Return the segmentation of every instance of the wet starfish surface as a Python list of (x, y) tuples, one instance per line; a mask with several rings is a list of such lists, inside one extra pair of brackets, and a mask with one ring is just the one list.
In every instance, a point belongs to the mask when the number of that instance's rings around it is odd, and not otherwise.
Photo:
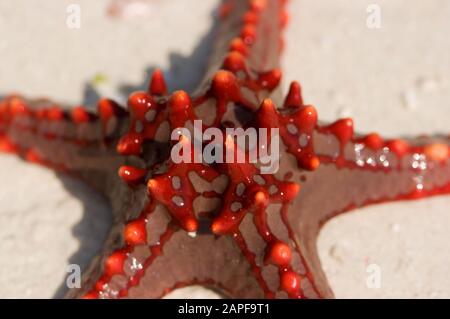
[[(226, 0), (219, 9), (220, 26), (208, 70), (200, 86), (192, 96), (182, 90), (168, 94), (162, 72), (156, 71), (153, 75), (147, 92), (136, 92), (129, 96), (127, 109), (108, 99), (99, 99), (97, 113), (92, 113), (82, 106), (67, 109), (49, 100), (29, 100), (16, 95), (4, 98), (0, 103), (0, 150), (17, 154), (25, 159), (80, 178), (107, 196), (112, 206), (113, 224), (103, 249), (83, 274), (81, 288), (69, 291), (67, 297), (104, 298), (160, 298), (176, 288), (197, 284), (212, 288), (229, 297), (246, 298), (332, 298), (333, 294), (321, 267), (316, 248), (316, 239), (321, 226), (332, 217), (361, 206), (389, 201), (415, 199), (450, 193), (450, 139), (449, 135), (385, 140), (377, 134), (359, 135), (354, 132), (352, 119), (347, 118), (331, 123), (320, 123), (315, 107), (303, 103), (300, 84), (292, 82), (287, 95), (283, 100), (279, 91), (281, 75), (278, 65), (283, 43), (280, 33), (288, 21), (284, 0)], [(195, 159), (197, 149), (183, 133), (176, 142), (171, 139), (171, 131), (184, 128), (193, 133), (195, 120), (202, 120), (203, 128), (215, 128), (226, 135), (226, 128), (278, 128), (280, 137), (279, 170), (273, 174), (260, 174), (261, 163), (174, 163), (170, 155), (174, 144), (192, 148), (187, 158)], [(217, 150), (237, 152), (238, 156), (249, 157), (250, 149), (239, 149), (233, 136), (228, 136), (217, 145)]]

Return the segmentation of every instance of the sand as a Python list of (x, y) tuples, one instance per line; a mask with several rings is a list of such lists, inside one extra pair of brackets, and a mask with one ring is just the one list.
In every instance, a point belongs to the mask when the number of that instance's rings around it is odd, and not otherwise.
[[(412, 2), (404, 0), (365, 1), (323, 0), (293, 0), (290, 5), (291, 21), (286, 35), (287, 45), (284, 57), (285, 83), (296, 78), (303, 84), (305, 101), (316, 106), (322, 119), (332, 120), (340, 116), (353, 116), (357, 130), (381, 132), (388, 136), (442, 132), (448, 132), (450, 89), (450, 39), (447, 34), (450, 29), (450, 2), (443, 0)], [(0, 1), (0, 95), (18, 91), (32, 97), (50, 96), (60, 101), (77, 104), (82, 101), (91, 102), (95, 96), (91, 88), (86, 90), (86, 83), (92, 83), (101, 94), (124, 99), (120, 92), (142, 87), (147, 71), (157, 66), (167, 73), (170, 87), (192, 89), (203, 67), (202, 62), (210, 49), (211, 37), (208, 33), (218, 1), (190, 0), (150, 1), (146, 17), (112, 20), (104, 12), (109, 1), (81, 1), (43, 0), (38, 6), (31, 0)], [(0, 175), (3, 186), (0, 191), (0, 298), (49, 298), (63, 296), (67, 263), (77, 263), (84, 267), (100, 247), (110, 222), (107, 202), (80, 182), (2, 154), (0, 158)], [(337, 298), (429, 298), (450, 297), (450, 243), (448, 239), (450, 198), (442, 197), (413, 202), (389, 204), (361, 209), (335, 219), (326, 225), (321, 233), (318, 245), (322, 262)], [(69, 29), (66, 25), (66, 6), (70, 3), (80, 4), (82, 11), (81, 29)], [(381, 29), (369, 29), (366, 25), (368, 3), (378, 3), (381, 9)], [(174, 297), (213, 297), (211, 292), (196, 287), (175, 292)], [(381, 287), (367, 287), (368, 271), (375, 266), (381, 271)]]

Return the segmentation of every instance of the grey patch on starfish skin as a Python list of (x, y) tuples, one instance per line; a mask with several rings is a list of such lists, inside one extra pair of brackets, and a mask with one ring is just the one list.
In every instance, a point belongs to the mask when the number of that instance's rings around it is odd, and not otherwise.
[(173, 196), (172, 198), (172, 202), (179, 207), (183, 207), (185, 204), (185, 203), (184, 199), (180, 196)]
[(150, 110), (148, 110), (145, 115), (145, 119), (149, 122), (153, 122), (157, 114), (156, 110), (152, 109)]
[(303, 148), (307, 146), (310, 140), (310, 138), (306, 133), (305, 135), (304, 133), (299, 136), (299, 140), (298, 140), (300, 147), (304, 147)]
[(266, 182), (262, 176), (260, 175), (255, 175), (254, 174), (253, 179), (258, 185), (265, 185), (266, 183)]
[(144, 124), (141, 122), (143, 121), (137, 120), (135, 124), (135, 129), (136, 133), (142, 133), (144, 128)]
[(223, 174), (222, 174), (215, 179), (214, 179), (212, 183), (213, 191), (214, 191), (218, 194), (220, 194), (224, 193), (229, 183), (229, 178), (227, 175)]
[(169, 141), (170, 139), (170, 131), (171, 133), (170, 124), (167, 122), (169, 121), (164, 121), (158, 128), (156, 132), (154, 140), (158, 142), (165, 143)]
[(278, 290), (278, 288), (280, 283), (279, 270), (276, 266), (272, 265), (269, 265), (262, 267), (261, 274), (269, 289), (273, 292), (279, 291)]
[(292, 254), (292, 256), (291, 265), (294, 271), (301, 275), (306, 275), (306, 269), (302, 261), (299, 253), (294, 248)]
[(151, 252), (150, 251), (146, 245), (138, 245), (133, 248), (133, 250), (129, 256), (126, 260), (124, 264), (124, 270), (127, 277), (131, 277), (131, 276), (135, 275), (138, 270), (143, 269), (143, 266), (146, 259), (147, 259), (151, 256)]
[(255, 261), (258, 266), (261, 266), (263, 263), (263, 258), (265, 249), (267, 244), (258, 232), (258, 231), (253, 221), (253, 214), (246, 214), (239, 226), (239, 231), (240, 231), (249, 251), (255, 255)]
[(236, 212), (240, 210), (243, 207), (241, 203), (239, 202), (233, 202), (230, 207), (230, 208), (232, 212)]
[(196, 192), (200, 193), (207, 192), (213, 190), (211, 183), (205, 179), (200, 176), (197, 172), (193, 171), (189, 171), (188, 175), (187, 175)]
[(194, 109), (195, 115), (199, 117), (203, 122), (204, 125), (208, 125), (210, 126), (213, 124), (216, 117), (217, 111), (215, 106), (215, 102), (213, 99), (209, 99), (199, 105)]
[(297, 134), (298, 133), (298, 129), (294, 124), (290, 123), (286, 126), (286, 127), (289, 133), (293, 135)]
[(171, 218), (166, 208), (162, 205), (158, 204), (153, 212), (148, 216), (147, 221), (146, 230), (147, 228), (147, 243), (149, 247), (158, 243), (161, 236), (166, 230), (171, 220)]
[(194, 200), (193, 204), (193, 208), (194, 212), (198, 218), (200, 218), (199, 214), (201, 213), (212, 212), (219, 208), (222, 202), (220, 198), (216, 197), (212, 198), (201, 196), (197, 196)]
[(245, 190), (245, 188), (246, 188), (244, 183), (239, 183), (236, 187), (236, 195), (238, 196), (242, 196)]
[(305, 297), (312, 299), (316, 299), (319, 298), (312, 285), (308, 278), (303, 278), (301, 281), (301, 288)]
[(181, 180), (179, 176), (173, 176), (171, 180), (172, 182), (172, 187), (176, 190), (180, 189), (181, 187)]
[(278, 192), (278, 188), (277, 186), (273, 184), (273, 186), (272, 184), (269, 188), (269, 194), (272, 195), (276, 194)]
[[(120, 290), (126, 288), (128, 282), (128, 278), (124, 275), (114, 275), (109, 282), (104, 285), (104, 291), (99, 293), (100, 297), (100, 299), (115, 299), (120, 298), (119, 295)], [(103, 293), (104, 295), (101, 294)]]
[[(128, 219), (132, 219), (136, 218), (140, 215), (144, 208), (148, 203), (149, 199), (147, 195), (147, 188), (144, 186), (142, 186), (135, 190), (134, 190), (131, 197), (133, 200), (130, 201), (130, 206), (127, 211), (127, 217)], [(125, 190), (127, 190), (128, 191), (129, 190), (125, 188)]]
[(287, 293), (283, 291), (277, 291), (275, 295), (276, 298), (279, 299), (288, 299), (289, 297)]
[(108, 121), (106, 125), (105, 135), (107, 136), (111, 136), (115, 131), (118, 125), (118, 121), (117, 117), (113, 116)]
[(281, 212), (282, 204), (271, 204), (266, 208), (267, 223), (269, 229), (275, 237), (284, 242), (288, 242), (289, 240), (288, 230), (283, 221), (281, 217)]

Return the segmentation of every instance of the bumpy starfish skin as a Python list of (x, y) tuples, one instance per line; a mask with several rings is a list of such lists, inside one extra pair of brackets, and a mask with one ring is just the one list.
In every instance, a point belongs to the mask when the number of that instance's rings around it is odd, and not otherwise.
[[(227, 1), (220, 8), (221, 25), (209, 69), (199, 89), (192, 97), (181, 90), (168, 95), (161, 71), (154, 72), (148, 92), (136, 92), (128, 98), (128, 111), (106, 98), (99, 101), (97, 114), (88, 113), (82, 106), (66, 111), (49, 101), (32, 101), (12, 95), (0, 102), (0, 149), (13, 152), (28, 160), (80, 177), (106, 195), (111, 201), (114, 223), (103, 250), (83, 274), (82, 288), (70, 290), (67, 297), (106, 298), (159, 298), (178, 287), (199, 284), (216, 289), (226, 296), (244, 298), (328, 298), (333, 296), (321, 267), (316, 248), (316, 240), (320, 227), (332, 217), (357, 207), (394, 200), (416, 199), (450, 192), (450, 140), (448, 136), (385, 140), (376, 134), (358, 135), (354, 133), (352, 119), (343, 119), (331, 124), (318, 123), (316, 109), (303, 103), (300, 85), (294, 81), (285, 100), (278, 99), (281, 73), (276, 67), (282, 46), (280, 31), (286, 23), (285, 1), (277, 0)], [(224, 131), (226, 127), (280, 128), (280, 170), (275, 174), (261, 175), (257, 164), (236, 164), (172, 163), (170, 156), (171, 146), (170, 133), (173, 129), (185, 127), (192, 130), (195, 119), (201, 119), (205, 128), (214, 127)], [(247, 151), (238, 149), (231, 137), (223, 142), (223, 149), (232, 148), (248, 156)], [(191, 143), (182, 136), (180, 143)]]

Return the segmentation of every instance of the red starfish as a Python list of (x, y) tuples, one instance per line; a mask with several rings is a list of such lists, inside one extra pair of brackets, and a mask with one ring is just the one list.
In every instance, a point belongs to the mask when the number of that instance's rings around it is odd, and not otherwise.
[[(331, 124), (319, 124), (314, 106), (304, 105), (299, 83), (292, 83), (286, 100), (274, 102), (282, 73), (276, 68), (282, 45), (280, 31), (288, 21), (283, 0), (227, 0), (220, 8), (221, 27), (209, 71), (194, 98), (181, 90), (168, 95), (162, 73), (155, 71), (148, 92), (136, 92), (129, 97), (127, 111), (108, 99), (99, 100), (97, 114), (92, 114), (79, 106), (67, 112), (49, 101), (31, 101), (12, 95), (0, 102), (0, 149), (18, 154), (27, 160), (78, 176), (105, 194), (112, 203), (114, 223), (102, 252), (83, 275), (82, 288), (70, 291), (67, 297), (106, 298), (126, 297), (154, 298), (163, 296), (175, 288), (195, 284), (212, 287), (231, 297), (308, 298), (333, 296), (321, 267), (316, 248), (318, 230), (328, 220), (336, 215), (364, 205), (396, 200), (414, 199), (450, 193), (450, 137), (424, 137), (407, 140), (383, 140), (378, 134), (358, 135), (354, 133), (352, 119), (343, 119)], [(239, 164), (174, 163), (169, 155), (171, 151), (170, 131), (182, 127), (191, 128), (197, 119), (221, 131), (230, 126), (249, 128), (279, 128), (282, 143), (280, 171), (271, 175), (259, 175), (257, 166), (248, 162)], [(227, 138), (222, 146), (226, 149), (237, 149), (232, 138)], [(187, 156), (196, 157), (195, 146)], [(248, 157), (248, 152), (240, 150), (242, 156)]]

